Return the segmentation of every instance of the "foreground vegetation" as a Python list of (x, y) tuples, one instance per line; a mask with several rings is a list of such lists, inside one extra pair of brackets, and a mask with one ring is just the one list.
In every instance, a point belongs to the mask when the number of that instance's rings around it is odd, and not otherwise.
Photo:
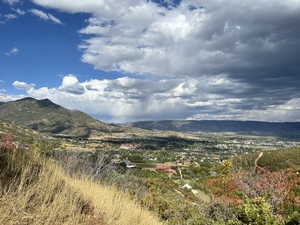
[(36, 144), (23, 149), (16, 148), (11, 135), (3, 135), (0, 151), (0, 224), (11, 225), (79, 225), (83, 224), (88, 225), (137, 225), (142, 224), (157, 225), (161, 224), (157, 218), (149, 212), (138, 205), (125, 194), (118, 191), (114, 188), (95, 183), (86, 178), (70, 177), (65, 174), (59, 167), (52, 162), (40, 156), (40, 146)]
[[(215, 162), (200, 162), (191, 163), (169, 169), (164, 169), (175, 164), (171, 162), (166, 162), (156, 169), (147, 167), (128, 169), (122, 167), (114, 161), (113, 154), (108, 154), (104, 151), (88, 152), (57, 151), (64, 145), (61, 141), (9, 123), (0, 123), (0, 224), (7, 225), (78, 225), (154, 225), (158, 224), (179, 225), (300, 225), (300, 180), (299, 176), (300, 162), (300, 148), (292, 148), (260, 153), (241, 155), (226, 160)], [(132, 153), (128, 150), (130, 159), (138, 161), (144, 160), (136, 156), (137, 150)], [(172, 151), (168, 157), (172, 159)]]
[[(81, 174), (86, 174), (109, 185), (114, 185), (119, 189), (131, 195), (131, 199), (136, 199), (140, 204), (157, 213), (166, 224), (171, 225), (241, 225), (245, 224), (258, 225), (270, 225), (274, 224), (287, 225), (298, 225), (300, 220), (299, 215), (299, 209), (300, 183), (298, 170), (300, 162), (300, 148), (294, 148), (263, 153), (262, 157), (257, 161), (258, 153), (238, 157), (219, 163), (210, 164), (192, 165), (181, 170), (182, 178), (179, 173), (171, 175), (165, 171), (139, 168), (121, 171), (110, 160), (110, 156), (105, 156), (100, 152), (93, 154), (66, 154), (64, 157), (60, 156), (66, 169), (71, 174), (79, 170)], [(210, 176), (209, 170), (213, 170), (217, 173)], [(101, 174), (97, 173), (97, 168), (101, 168)]]

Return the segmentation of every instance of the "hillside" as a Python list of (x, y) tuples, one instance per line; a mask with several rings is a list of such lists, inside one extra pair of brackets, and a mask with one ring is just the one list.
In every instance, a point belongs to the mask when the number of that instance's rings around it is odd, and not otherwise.
[(101, 133), (118, 132), (122, 130), (119, 127), (106, 124), (96, 120), (81, 111), (69, 110), (54, 103), (47, 99), (41, 100), (37, 100), (33, 98), (24, 98), (24, 99), (0, 104), (0, 120), (12, 121), (19, 125), (25, 126), (31, 128), (40, 132), (58, 135), (77, 136), (86, 137), (95, 132)]
[(164, 121), (143, 121), (131, 123), (130, 125), (136, 127), (144, 129), (159, 130), (167, 130), (183, 132), (231, 132), (246, 135), (271, 136), (275, 136), (289, 138), (300, 138), (300, 122), (286, 123), (265, 122), (251, 121), (239, 121), (205, 120), (201, 121), (193, 120), (166, 120)]
[[(144, 167), (126, 170), (112, 157), (117, 151), (103, 152), (99, 145), (99, 151), (89, 152), (69, 152), (64, 142), (55, 142), (56, 138), (48, 136), (12, 123), (0, 121), (0, 224), (11, 225), (127, 225), (197, 225), (242, 225), (246, 224), (255, 225), (297, 225), (300, 217), (299, 210), (299, 183), (299, 148), (282, 149), (277, 151), (264, 152), (262, 157), (257, 161), (258, 153), (239, 155), (222, 162), (201, 161), (202, 157), (193, 158), (193, 162), (183, 159), (177, 164), (169, 151), (153, 151), (158, 159), (157, 164), (153, 160), (144, 161)], [(118, 154), (122, 159), (122, 154), (131, 161), (145, 158), (138, 158), (138, 152), (142, 156), (147, 155), (146, 150), (136, 151), (122, 149)], [(168, 139), (170, 143), (178, 139)], [(173, 156), (178, 155), (175, 151)]]
[[(158, 217), (132, 200), (128, 194), (121, 192), (115, 188), (90, 179), (83, 176), (69, 176), (57, 165), (55, 161), (45, 158), (45, 150), (51, 151), (51, 149), (44, 149), (37, 138), (38, 133), (13, 124), (0, 121), (0, 212), (0, 225), (7, 225), (116, 225), (162, 225)], [(25, 136), (32, 136), (35, 142), (29, 146), (20, 131), (26, 131)]]

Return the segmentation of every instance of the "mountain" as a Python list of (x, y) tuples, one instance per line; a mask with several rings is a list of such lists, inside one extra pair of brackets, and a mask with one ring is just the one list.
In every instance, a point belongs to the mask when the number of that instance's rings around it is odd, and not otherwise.
[(41, 132), (53, 134), (57, 135), (76, 136), (86, 137), (95, 132), (103, 133), (114, 132), (119, 132), (123, 129), (119, 127), (106, 124), (94, 119), (86, 114), (82, 112), (74, 110), (69, 110), (61, 106), (54, 103), (48, 99), (38, 100), (31, 98), (25, 98), (18, 100), (0, 104), (0, 120), (12, 121), (19, 125), (25, 126)]
[(157, 130), (166, 130), (182, 132), (231, 132), (244, 135), (273, 136), (289, 138), (300, 138), (300, 122), (286, 122), (282, 123), (272, 122), (245, 121), (214, 120), (165, 120), (163, 121), (143, 121), (131, 123), (130, 126), (132, 126), (144, 129)]
[(13, 123), (5, 121), (1, 121), (0, 119), (0, 144), (1, 142), (2, 136), (6, 134), (9, 134), (14, 138), (12, 139), (18, 143), (21, 143), (25, 145), (30, 144), (34, 141), (32, 140), (46, 140), (48, 144), (50, 141), (55, 139), (45, 134), (42, 134), (31, 129), (21, 126), (19, 126)]

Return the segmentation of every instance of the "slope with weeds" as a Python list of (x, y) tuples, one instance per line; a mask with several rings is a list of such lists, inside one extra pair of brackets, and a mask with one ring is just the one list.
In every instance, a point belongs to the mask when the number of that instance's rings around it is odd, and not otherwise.
[(124, 194), (119, 192), (113, 188), (94, 183), (84, 178), (73, 178), (66, 176), (62, 170), (52, 162), (41, 157), (36, 147), (31, 147), (27, 149), (19, 149), (15, 147), (11, 137), (5, 135), (1, 143), (0, 155), (0, 224), (11, 225), (137, 225), (141, 224), (146, 225), (157, 225), (161, 224), (157, 218), (149, 212), (143, 209), (131, 200)]

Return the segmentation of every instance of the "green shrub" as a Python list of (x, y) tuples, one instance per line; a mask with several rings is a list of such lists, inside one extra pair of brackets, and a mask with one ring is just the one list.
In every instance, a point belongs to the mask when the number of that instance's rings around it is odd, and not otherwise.
[(235, 213), (236, 218), (233, 219), (228, 222), (228, 224), (233, 225), (240, 225), (244, 224), (253, 225), (282, 225), (284, 224), (279, 218), (274, 215), (272, 211), (271, 206), (265, 199), (260, 197), (253, 199), (246, 197), (245, 199), (245, 203), (241, 205), (236, 208)]
[(300, 223), (300, 213), (299, 211), (295, 211), (288, 219), (286, 223), (286, 225), (299, 225)]

